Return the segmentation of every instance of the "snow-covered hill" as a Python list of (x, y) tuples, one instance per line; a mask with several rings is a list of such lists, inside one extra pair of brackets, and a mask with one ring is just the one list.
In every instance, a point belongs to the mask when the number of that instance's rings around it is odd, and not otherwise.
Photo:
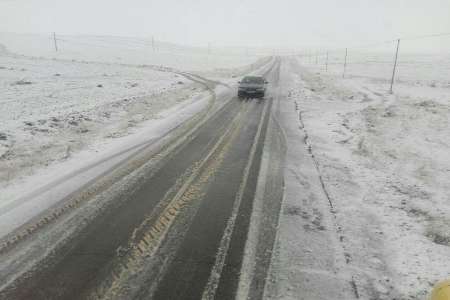
[(0, 33), (0, 43), (12, 52), (29, 56), (88, 61), (96, 61), (129, 64), (143, 64), (161, 66), (193, 71), (202, 71), (223, 68), (241, 67), (252, 63), (261, 57), (269, 55), (259, 50), (250, 50), (243, 48), (220, 48), (212, 46), (203, 48), (189, 47), (148, 39), (125, 37), (99, 36), (81, 36), (56, 35), (58, 51), (55, 51), (53, 35)]

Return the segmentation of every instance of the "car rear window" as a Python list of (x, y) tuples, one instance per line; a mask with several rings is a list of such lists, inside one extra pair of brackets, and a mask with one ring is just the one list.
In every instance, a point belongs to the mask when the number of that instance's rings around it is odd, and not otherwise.
[(244, 83), (253, 83), (260, 84), (264, 83), (264, 78), (260, 77), (244, 77), (242, 81)]

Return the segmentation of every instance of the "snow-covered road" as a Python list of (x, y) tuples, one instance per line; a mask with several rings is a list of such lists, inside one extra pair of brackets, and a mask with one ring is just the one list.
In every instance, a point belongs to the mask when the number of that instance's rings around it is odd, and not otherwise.
[[(175, 299), (182, 293), (186, 298), (197, 299), (202, 293), (206, 297), (231, 298), (235, 293), (239, 275), (238, 266), (242, 260), (253, 199), (266, 131), (270, 117), (271, 100), (237, 100), (235, 90), (224, 86), (212, 88), (217, 84), (204, 79), (205, 84), (213, 95), (212, 103), (179, 126), (170, 134), (164, 135), (162, 143), (150, 141), (148, 147), (133, 149), (123, 164), (113, 166), (90, 186), (61, 200), (37, 218), (30, 221), (2, 244), (0, 268), (0, 298), (33, 299), (96, 297), (124, 299), (138, 296), (145, 298)], [(272, 60), (256, 73), (265, 73), (277, 79), (279, 60)], [(16, 207), (23, 207), (49, 203), (34, 197)], [(112, 163), (124, 158), (119, 155), (105, 162)], [(171, 288), (174, 282), (185, 282), (176, 289)], [(73, 176), (61, 184), (73, 182)], [(181, 112), (177, 111), (169, 115), (179, 116)], [(274, 198), (280, 204), (281, 194)], [(99, 281), (90, 279), (98, 276)], [(144, 284), (150, 279), (151, 285)]]
[[(118, 247), (109, 254), (120, 262), (124, 254), (133, 254), (129, 261), (140, 261), (152, 243), (144, 239), (125, 250), (121, 242), (128, 242), (128, 229), (134, 237), (153, 221), (163, 222), (169, 240), (180, 247), (178, 257), (197, 257), (193, 267), (207, 283), (183, 286), (194, 295), (204, 290), (206, 299), (219, 295), (275, 299), (424, 299), (436, 282), (450, 276), (447, 263), (450, 259), (450, 158), (450, 122), (449, 89), (444, 77), (440, 83), (399, 81), (394, 96), (387, 93), (383, 82), (375, 78), (351, 77), (344, 79), (311, 66), (303, 66), (299, 57), (268, 58), (253, 62), (240, 58), (227, 69), (214, 70), (201, 66), (197, 75), (177, 70), (183, 63), (175, 61), (169, 68), (144, 65), (146, 56), (131, 56), (135, 65), (114, 63), (114, 51), (99, 61), (81, 62), (96, 57), (91, 53), (64, 52), (53, 60), (44, 47), (39, 58), (14, 54), (0, 47), (0, 86), (3, 92), (0, 101), (0, 239), (5, 258), (0, 265), (11, 282), (20, 277), (38, 256), (47, 257), (51, 253), (39, 252), (40, 243), (49, 244), (48, 236), (61, 244), (84, 227), (95, 234), (90, 222), (108, 230), (108, 223), (94, 217), (111, 206), (110, 200), (119, 197), (118, 204), (129, 196), (137, 203), (129, 212), (143, 220), (143, 225), (136, 228), (123, 216), (119, 243), (106, 237), (104, 241)], [(198, 200), (209, 194), (212, 202), (226, 194), (233, 200), (247, 197), (245, 207), (227, 205), (222, 212), (207, 204), (192, 228), (179, 223), (174, 231), (156, 215), (164, 211), (167, 195), (182, 196), (186, 187), (186, 197)], [(240, 76), (252, 72), (268, 74), (272, 79), (267, 103), (234, 103), (235, 84)], [(159, 295), (177, 295), (171, 284), (186, 266), (174, 263), (169, 271), (158, 264), (165, 283), (160, 288), (153, 285), (150, 289)], [(196, 215), (177, 206), (178, 223)], [(153, 190), (137, 193), (132, 187), (142, 185), (142, 180), (154, 185)], [(248, 185), (233, 181), (234, 176), (250, 182), (252, 197), (243, 194)], [(119, 265), (121, 280), (132, 280), (127, 267)], [(192, 162), (185, 162), (177, 147), (187, 147)], [(208, 220), (208, 212), (216, 212), (223, 224)], [(158, 197), (150, 204), (142, 200), (154, 190)], [(217, 231), (213, 238), (200, 234), (206, 228)], [(45, 226), (59, 218), (63, 227)], [(168, 173), (152, 179), (166, 164)], [(113, 204), (111, 210), (119, 221), (120, 211)], [(95, 291), (105, 293), (117, 291), (106, 283), (107, 289)], [(261, 163), (261, 170), (252, 163), (254, 154)], [(176, 249), (162, 243), (163, 248), (174, 255)], [(124, 59), (133, 52), (124, 49), (120, 52)], [(93, 203), (84, 202), (93, 195), (100, 195)], [(141, 204), (149, 210), (149, 217), (139, 209)], [(190, 252), (200, 239), (199, 252)], [(20, 252), (8, 251), (18, 243)], [(181, 171), (195, 174), (186, 179)], [(278, 197), (284, 187), (283, 203)], [(270, 106), (272, 118), (264, 112)], [(14, 292), (6, 281), (2, 286)], [(77, 55), (77, 61), (69, 60), (70, 55)], [(213, 180), (222, 176), (225, 183)], [(88, 247), (80, 240), (73, 243)], [(217, 116), (217, 125), (210, 117)], [(100, 43), (111, 42), (100, 38)]]
[[(244, 66), (230, 65), (230, 69), (220, 69), (217, 74), (210, 70), (209, 74), (215, 74), (215, 81), (207, 80), (200, 76), (172, 68), (105, 62), (103, 58), (92, 62), (80, 61), (80, 54), (63, 52), (77, 59), (32, 57), (11, 53), (8, 48), (2, 46), (0, 54), (0, 84), (2, 91), (0, 102), (0, 236), (4, 236), (78, 190), (123, 161), (168, 134), (172, 130), (204, 109), (215, 99), (215, 95), (230, 88), (227, 84), (221, 84), (220, 80), (235, 84), (237, 79), (231, 78), (264, 66), (267, 59)], [(20, 36), (6, 35), (16, 41), (22, 41)], [(34, 37), (37, 47), (44, 41), (38, 37)], [(23, 46), (14, 49), (25, 53), (29, 50)]]

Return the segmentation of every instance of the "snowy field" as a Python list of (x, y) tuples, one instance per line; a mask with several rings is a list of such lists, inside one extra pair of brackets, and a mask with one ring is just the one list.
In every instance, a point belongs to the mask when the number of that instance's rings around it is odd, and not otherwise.
[(125, 135), (141, 122), (158, 117), (158, 113), (188, 99), (192, 99), (204, 92), (203, 87), (179, 75), (167, 72), (160, 72), (145, 68), (121, 66), (110, 64), (66, 62), (6, 55), (0, 55), (0, 83), (3, 93), (0, 102), (0, 118), (1, 122), (0, 137), (0, 178), (1, 186), (5, 187), (10, 180), (33, 172), (33, 169), (51, 164), (69, 158), (73, 152), (92, 145), (102, 139), (111, 139)]
[[(294, 59), (285, 67), (292, 77), (284, 92), (293, 109), (297, 107), (300, 119), (299, 127), (304, 129), (307, 144), (317, 163), (319, 172), (333, 208), (324, 210), (329, 205), (326, 200), (321, 209), (315, 208), (306, 233), (315, 231), (318, 239), (327, 231), (336, 236), (337, 244), (345, 259), (345, 271), (355, 284), (354, 288), (362, 299), (425, 299), (434, 284), (449, 277), (450, 245), (450, 155), (450, 87), (450, 58), (441, 55), (425, 56), (414, 56), (399, 66), (399, 72), (393, 95), (388, 93), (389, 68), (381, 65), (363, 63), (350, 65), (345, 79), (332, 65), (326, 74), (323, 66), (305, 62), (303, 57)], [(292, 249), (281, 253), (290, 253), (298, 247), (309, 247), (301, 244), (287, 242), (279, 245)], [(335, 228), (318, 227), (317, 223), (326, 220), (335, 220)], [(309, 223), (308, 214), (294, 221), (287, 216), (282, 217), (296, 224)], [(289, 298), (289, 290), (294, 291), (299, 282), (291, 281), (285, 296)], [(304, 266), (293, 264), (292, 268), (299, 272)], [(322, 274), (307, 269), (311, 276)], [(320, 255), (326, 255), (326, 247), (322, 247)], [(287, 257), (287, 261), (295, 261), (293, 257)], [(318, 264), (318, 269), (328, 267)], [(304, 202), (300, 207), (311, 205)]]
[[(394, 41), (363, 48), (348, 49), (346, 63), (345, 58), (346, 54), (345, 50), (329, 51), (328, 56), (324, 52), (320, 52), (317, 56), (313, 53), (309, 55), (303, 55), (298, 57), (300, 63), (320, 73), (340, 77), (344, 76), (349, 79), (360, 82), (366, 82), (362, 85), (375, 84), (380, 88), (384, 86), (383, 91), (389, 90), (394, 64), (397, 43)], [(414, 91), (428, 94), (441, 88), (450, 88), (450, 37), (420, 40), (401, 41), (399, 45), (398, 60), (396, 69), (394, 91), (399, 84), (400, 88), (408, 87)], [(428, 44), (427, 51), (417, 52), (417, 49), (422, 49)]]

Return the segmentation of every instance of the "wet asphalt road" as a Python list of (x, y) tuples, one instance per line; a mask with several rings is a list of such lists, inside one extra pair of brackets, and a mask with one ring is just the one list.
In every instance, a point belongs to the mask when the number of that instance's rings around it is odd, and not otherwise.
[[(77, 237), (50, 255), (48, 259), (33, 271), (21, 276), (0, 292), (0, 299), (98, 299), (102, 298), (133, 299), (234, 299), (236, 295), (260, 168), (264, 144), (270, 122), (273, 100), (269, 97), (264, 100), (251, 99), (241, 100), (233, 98), (218, 111), (181, 145), (174, 150), (167, 161), (143, 182), (130, 188), (125, 200), (111, 207), (87, 225)], [(265, 277), (270, 261), (270, 251), (276, 234), (273, 229), (261, 233), (265, 240), (258, 245), (261, 261), (256, 272), (257, 278), (252, 281), (252, 298), (261, 298)], [(263, 204), (268, 214), (267, 228), (274, 228), (276, 223), (281, 201), (280, 193), (282, 184), (279, 171), (271, 182), (274, 195)], [(275, 85), (278, 79), (279, 65), (275, 63), (265, 76)]]

